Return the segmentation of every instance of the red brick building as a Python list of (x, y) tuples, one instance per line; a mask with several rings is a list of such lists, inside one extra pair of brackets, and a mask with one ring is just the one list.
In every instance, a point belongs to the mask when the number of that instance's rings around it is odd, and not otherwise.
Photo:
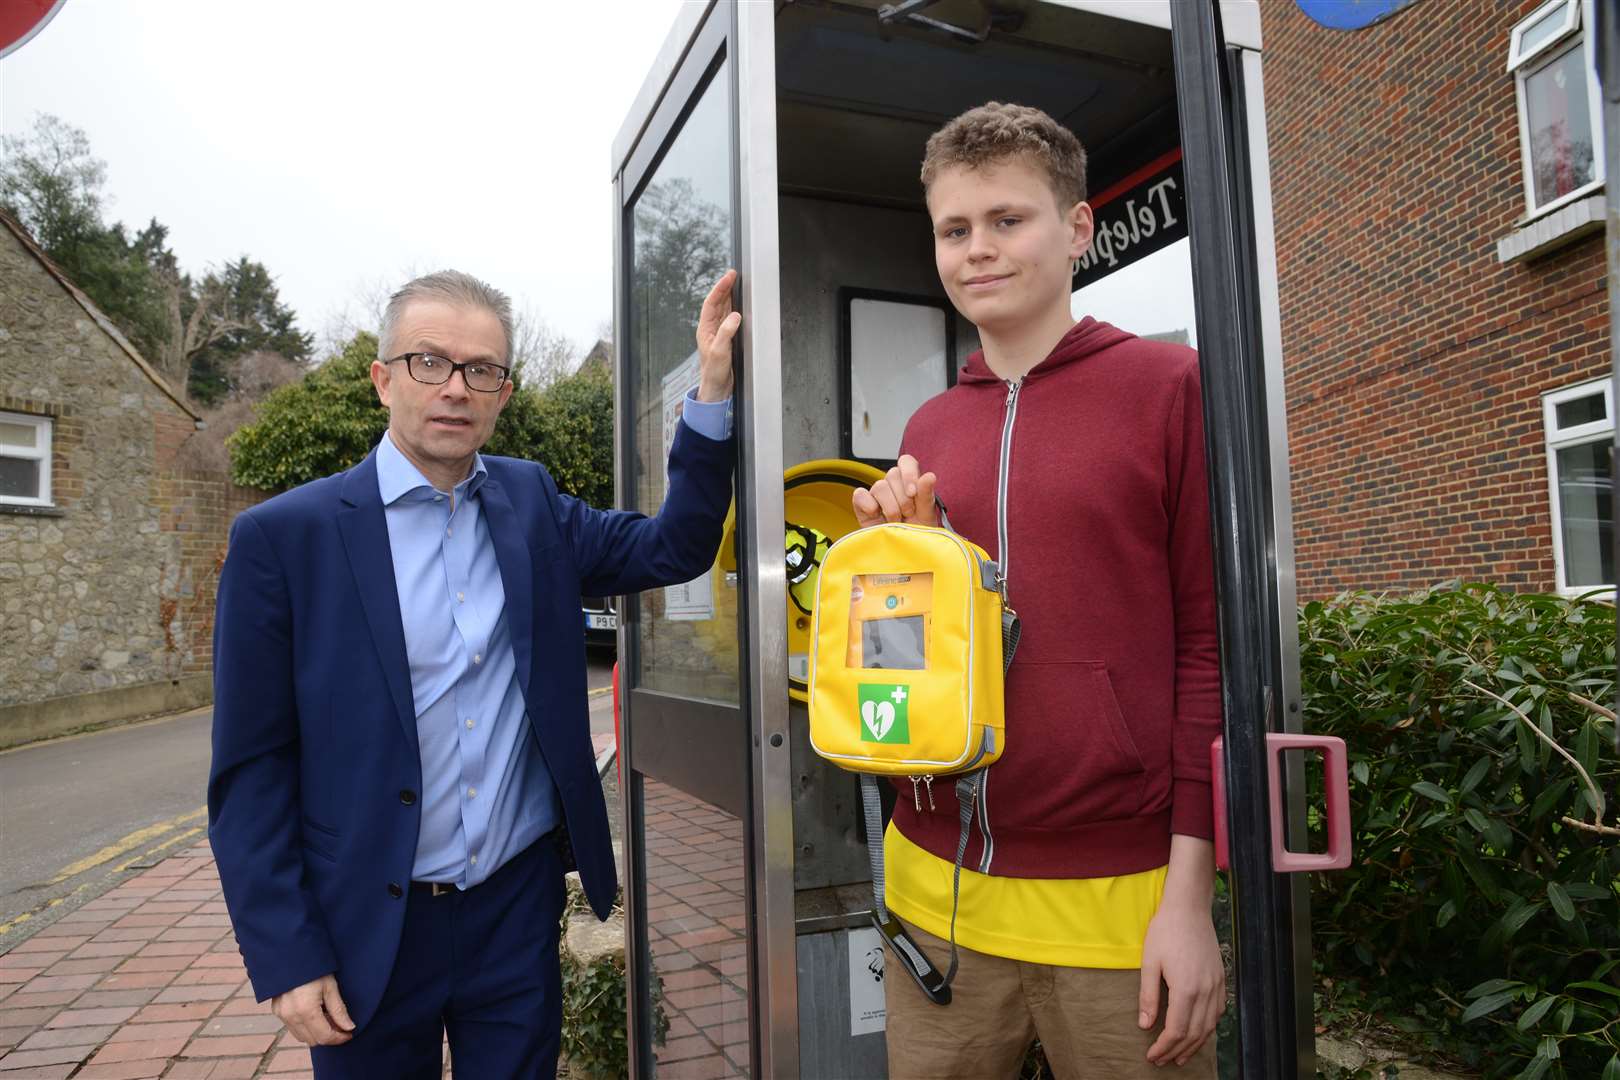
[(1375, 26), (1349, 33), (1318, 26), (1291, 0), (1265, 0), (1264, 62), (1288, 400), (1299, 596), (1320, 597), (1348, 588), (1401, 589), (1462, 576), (1540, 592), (1614, 583), (1608, 449), (1614, 414), (1609, 372), (1601, 135), (1590, 36), (1592, 0), (1423, 0)]

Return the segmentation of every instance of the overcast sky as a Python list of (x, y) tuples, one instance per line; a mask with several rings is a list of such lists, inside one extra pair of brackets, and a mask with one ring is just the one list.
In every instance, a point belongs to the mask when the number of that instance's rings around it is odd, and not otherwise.
[(19, 134), (45, 111), (87, 131), (94, 153), (107, 163), (110, 217), (138, 226), (154, 216), (171, 228), (171, 245), (192, 272), (246, 254), (267, 264), (305, 328), (320, 333), (346, 306), (417, 271), (455, 266), (484, 277), (585, 345), (612, 313), (610, 145), (679, 7), (679, 0), (594, 0), (590, 3), (378, 0), (69, 0), (38, 35), (0, 63), (0, 130)]
[[(245, 254), (266, 264), (303, 327), (324, 338), (372, 297), (416, 272), (453, 265), (484, 277), (585, 347), (612, 314), (610, 146), (682, 0), (595, 0), (589, 3), (515, 3), (508, 0), (68, 0), (48, 26), (0, 64), (0, 132), (22, 134), (43, 111), (83, 129), (107, 169), (108, 217), (138, 227), (154, 216), (171, 228), (170, 244), (193, 273)], [(1085, 294), (1083, 307), (1140, 333), (1179, 329), (1192, 322), (1184, 243)]]

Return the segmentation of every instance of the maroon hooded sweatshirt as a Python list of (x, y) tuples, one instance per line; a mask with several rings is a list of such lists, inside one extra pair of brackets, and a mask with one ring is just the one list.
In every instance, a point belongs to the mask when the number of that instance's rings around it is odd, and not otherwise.
[[(1087, 317), (1070, 330), (1047, 358), (1016, 382), (1002, 381), (975, 352), (954, 387), (926, 402), (907, 425), (901, 448), (938, 476), (937, 493), (953, 529), (987, 550), (1006, 570), (1009, 602), (1022, 621), (1022, 639), (1006, 679), (1006, 752), (987, 772), (986, 798), (973, 830), (964, 866), (1005, 877), (1078, 878), (1131, 874), (1167, 864), (1171, 833), (1213, 836), (1209, 749), (1220, 728), (1221, 703), (1200, 380), (1196, 353), (1188, 347), (1151, 342)], [(961, 826), (952, 784), (933, 784), (934, 806), (918, 809), (905, 782), (894, 820), (905, 836), (945, 861), (954, 861)]]

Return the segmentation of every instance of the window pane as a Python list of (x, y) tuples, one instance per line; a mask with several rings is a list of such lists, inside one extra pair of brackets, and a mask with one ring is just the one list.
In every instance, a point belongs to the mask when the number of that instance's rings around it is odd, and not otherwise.
[(35, 425), (0, 421), (0, 445), (31, 448), (36, 447), (36, 434), (40, 429)]
[(1540, 206), (1591, 182), (1594, 177), (1594, 153), (1584, 50), (1577, 39), (1576, 45), (1524, 80), (1535, 206)]
[(1591, 395), (1558, 404), (1555, 408), (1556, 424), (1559, 430), (1606, 419), (1606, 412), (1602, 390)]
[[(636, 446), (633, 486), (634, 509), (656, 514), (665, 494), (667, 455), (678, 425), (686, 392), (697, 385), (699, 360), (695, 345), (696, 322), (705, 296), (732, 261), (733, 242), (728, 68), (721, 64), (636, 201), (629, 219), (634, 246), (629, 291), (631, 390)], [(737, 585), (728, 575), (713, 569), (689, 584), (643, 593), (640, 599), (638, 673), (632, 684), (680, 695), (733, 703), (739, 700)]]
[(1556, 37), (1566, 24), (1568, 16), (1567, 5), (1557, 5), (1525, 29), (1520, 39), (1519, 56), (1528, 56)]
[(947, 388), (947, 314), (941, 307), (866, 299), (850, 300), (851, 429), (853, 454), (858, 458), (897, 459), (904, 425), (921, 404)]
[(41, 461), (0, 457), (0, 498), (17, 498), (36, 499), (40, 497), (40, 473)]
[(1598, 586), (1615, 583), (1612, 547), (1613, 519), (1611, 489), (1610, 443), (1604, 440), (1557, 451), (1557, 466), (1566, 584), (1572, 586)]

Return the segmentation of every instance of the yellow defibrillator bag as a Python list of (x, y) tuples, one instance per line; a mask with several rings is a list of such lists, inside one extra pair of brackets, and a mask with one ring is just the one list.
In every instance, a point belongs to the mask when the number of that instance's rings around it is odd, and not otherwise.
[(1003, 681), (1018, 640), (1017, 615), (1006, 605), (1000, 569), (984, 550), (946, 528), (890, 523), (850, 532), (827, 548), (819, 563), (808, 674), (810, 739), (814, 752), (843, 768), (860, 774), (874, 884), (873, 918), (894, 953), (930, 999), (946, 1005), (957, 965), (953, 897), (951, 962), (943, 976), (888, 913), (883, 898), (883, 828), (878, 776), (910, 778), (912, 795), (921, 809), (924, 784), (930, 806), (936, 777), (954, 779), (961, 811), (961, 831), (956, 860), (957, 883), (976, 807), (983, 797), (982, 771), (1004, 753)]

